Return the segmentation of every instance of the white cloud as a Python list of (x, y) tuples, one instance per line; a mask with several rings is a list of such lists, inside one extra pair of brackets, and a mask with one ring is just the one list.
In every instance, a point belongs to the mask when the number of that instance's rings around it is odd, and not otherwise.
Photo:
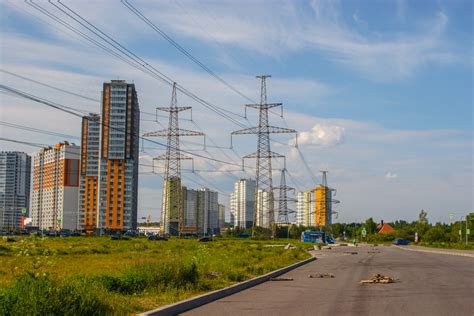
[(390, 172), (386, 172), (384, 176), (384, 178), (388, 179), (391, 180), (389, 179), (394, 179), (398, 178), (398, 174), (396, 173)]
[(331, 146), (341, 144), (344, 139), (344, 135), (345, 131), (343, 127), (337, 126), (333, 126), (318, 124), (313, 126), (311, 130), (299, 133), (298, 138), (298, 144), (301, 145)]

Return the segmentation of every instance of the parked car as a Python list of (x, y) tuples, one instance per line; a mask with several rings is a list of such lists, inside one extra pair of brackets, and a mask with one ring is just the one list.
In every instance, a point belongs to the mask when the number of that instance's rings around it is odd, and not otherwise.
[(62, 230), (61, 232), (60, 230), (59, 236), (62, 237), (70, 237), (72, 233), (70, 232), (72, 231), (66, 230)]
[(149, 240), (165, 241), (168, 241), (168, 238), (164, 236), (155, 235), (151, 235), (146, 238)]
[(200, 242), (208, 242), (212, 241), (212, 236), (205, 236), (200, 238), (197, 240)]
[(250, 238), (250, 235), (245, 233), (242, 233), (238, 235), (237, 238)]
[(407, 245), (409, 244), (409, 240), (400, 238), (397, 238), (393, 243), (393, 244), (398, 245)]
[(139, 235), (137, 231), (131, 230), (129, 230), (125, 232), (124, 235), (125, 236), (133, 237), (137, 237)]

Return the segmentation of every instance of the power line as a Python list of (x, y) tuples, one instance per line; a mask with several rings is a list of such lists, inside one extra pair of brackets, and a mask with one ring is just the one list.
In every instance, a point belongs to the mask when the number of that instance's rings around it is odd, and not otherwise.
[[(64, 26), (70, 29), (95, 45), (110, 53), (135, 68), (148, 74), (157, 79), (166, 83), (171, 86), (174, 82), (173, 80), (128, 49), (111, 37), (78, 14), (64, 4), (58, 1), (58, 3), (74, 15), (72, 15), (49, 0), (49, 3), (92, 33), (103, 41), (110, 45), (113, 49), (105, 46), (50, 12), (31, 0), (26, 3)], [(181, 85), (177, 85), (177, 89), (181, 92), (204, 106), (215, 113), (239, 126), (245, 126), (228, 114), (231, 114), (242, 118), (243, 116), (208, 102), (186, 89)], [(116, 52), (117, 50), (120, 54)]]
[(45, 144), (44, 144), (29, 142), (12, 139), (8, 138), (0, 137), (0, 141), (14, 142), (15, 143), (26, 145), (30, 146), (35, 147), (43, 148), (49, 146)]
[[(4, 85), (0, 85), (0, 89), (2, 89), (15, 94), (21, 97), (37, 102), (44, 104), (58, 110), (62, 111), (80, 118), (84, 117), (80, 114), (76, 113), (71, 110), (78, 111), (73, 108), (58, 104), (54, 104), (46, 100), (27, 93)], [(235, 163), (229, 162), (195, 153), (185, 150), (180, 150), (184, 153), (211, 161), (218, 162), (224, 164), (236, 166), (240, 167), (240, 165)], [(159, 145), (163, 147), (167, 147), (167, 145), (144, 137), (139, 135), (135, 135), (139, 138), (155, 144)], [(102, 123), (103, 126), (107, 126), (111, 129), (115, 129), (122, 132), (125, 130)], [(88, 119), (87, 117), (84, 118)]]
[(68, 138), (73, 138), (80, 139), (80, 137), (71, 135), (54, 132), (35, 128), (21, 125), (7, 122), (3, 121), (0, 121), (0, 125), (12, 128), (20, 129), (37, 133), (40, 133), (48, 135), (61, 137)]
[(123, 4), (133, 13), (140, 19), (153, 29), (157, 33), (159, 34), (173, 46), (188, 58), (200, 67), (207, 73), (219, 81), (233, 91), (252, 103), (256, 103), (256, 102), (244, 94), (215, 73), (199, 60), (195, 57), (178, 43), (174, 40), (166, 33), (155, 24), (149, 20), (146, 16), (135, 7), (126, 0), (121, 0), (122, 4)]
[[(16, 73), (2, 69), (0, 69), (0, 72), (3, 72), (21, 79), (41, 85), (61, 92), (74, 96), (90, 101), (96, 102), (100, 102), (100, 100), (98, 99), (91, 98), (82, 94), (81, 94), (52, 85), (44, 83), (26, 76), (20, 75)], [(161, 117), (166, 118), (166, 116), (144, 111), (141, 110), (140, 113), (143, 114), (150, 115), (156, 117)], [(142, 119), (140, 120), (147, 121), (146, 119)]]
[(67, 90), (56, 87), (30, 78), (22, 76), (6, 70), (0, 68), (0, 72), (2, 72), (18, 78), (32, 82), (52, 89), (71, 95), (87, 100), (96, 102), (100, 102), (100, 100), (92, 98)]

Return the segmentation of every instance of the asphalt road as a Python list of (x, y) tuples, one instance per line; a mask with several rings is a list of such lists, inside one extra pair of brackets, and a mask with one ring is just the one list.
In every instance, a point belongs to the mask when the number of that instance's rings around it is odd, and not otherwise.
[[(474, 258), (440, 254), (423, 253), (403, 250), (388, 246), (380, 246), (374, 247), (335, 247), (331, 250), (317, 251), (317, 260), (281, 276), (287, 278), (293, 278), (293, 281), (270, 281), (187, 312), (182, 315), (345, 315), (447, 315), (451, 316), (464, 315), (474, 316)], [(358, 284), (361, 279), (368, 279), (378, 272), (399, 280), (391, 284)], [(308, 274), (331, 273), (336, 278), (309, 278)], [(357, 251), (355, 255), (343, 253)]]

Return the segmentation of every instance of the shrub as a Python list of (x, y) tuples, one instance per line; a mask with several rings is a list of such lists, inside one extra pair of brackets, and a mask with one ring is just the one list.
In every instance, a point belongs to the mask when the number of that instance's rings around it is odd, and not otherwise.
[(58, 287), (48, 275), (34, 275), (30, 273), (17, 278), (11, 287), (4, 289), (0, 292), (0, 315), (103, 315), (107, 314), (108, 310), (107, 306), (101, 302), (94, 292), (88, 288), (86, 280), (82, 278), (78, 278), (69, 281)]
[(103, 275), (96, 277), (95, 280), (109, 291), (124, 294), (138, 294), (142, 292), (146, 289), (156, 289), (169, 287), (178, 289), (196, 286), (199, 280), (199, 275), (197, 265), (193, 262), (189, 263), (169, 263), (157, 265), (148, 264), (135, 266), (126, 272), (122, 276), (118, 277)]

